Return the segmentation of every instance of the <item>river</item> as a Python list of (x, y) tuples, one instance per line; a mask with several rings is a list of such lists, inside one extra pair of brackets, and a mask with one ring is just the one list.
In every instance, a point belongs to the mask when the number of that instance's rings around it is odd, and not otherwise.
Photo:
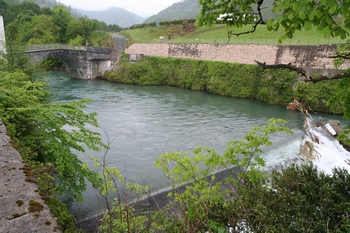
[[(112, 143), (107, 154), (107, 163), (111, 166), (117, 166), (123, 173), (127, 180), (134, 180), (140, 184), (152, 184), (152, 191), (157, 191), (170, 186), (161, 170), (154, 168), (154, 162), (162, 154), (167, 152), (182, 151), (191, 153), (195, 147), (204, 146), (222, 153), (229, 141), (242, 139), (244, 134), (248, 133), (253, 126), (265, 125), (270, 118), (281, 118), (288, 121), (288, 127), (294, 131), (294, 135), (279, 134), (273, 137), (274, 145), (263, 155), (269, 167), (297, 159), (300, 151), (300, 146), (304, 136), (303, 128), (303, 119), (300, 113), (288, 110), (281, 106), (274, 106), (251, 100), (226, 97), (214, 95), (204, 92), (194, 91), (172, 87), (144, 86), (136, 86), (113, 83), (101, 80), (82, 80), (70, 79), (69, 74), (62, 72), (51, 72), (46, 74), (46, 79), (50, 86), (54, 101), (65, 102), (89, 98), (94, 101), (87, 104), (86, 112), (98, 112), (97, 119), (102, 129), (94, 129), (102, 134), (104, 141), (108, 142), (106, 134)], [(89, 188), (84, 194), (85, 202), (79, 204), (64, 200), (69, 204), (71, 212), (83, 219), (98, 213), (104, 208), (98, 200), (96, 192)], [(99, 153), (88, 151), (84, 154), (79, 154), (80, 159), (91, 164), (89, 153), (101, 159), (105, 152)], [(323, 120), (332, 119), (341, 120), (341, 116), (322, 115)]]

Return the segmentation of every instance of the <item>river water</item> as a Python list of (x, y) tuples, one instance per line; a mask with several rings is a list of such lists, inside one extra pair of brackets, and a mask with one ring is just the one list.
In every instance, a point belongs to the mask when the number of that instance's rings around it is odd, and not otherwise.
[[(303, 119), (300, 113), (288, 110), (284, 107), (268, 105), (257, 101), (219, 96), (201, 92), (172, 87), (136, 86), (113, 83), (101, 80), (80, 80), (70, 79), (69, 74), (62, 72), (51, 72), (46, 75), (46, 79), (51, 87), (54, 101), (64, 102), (90, 98), (93, 102), (87, 104), (86, 112), (98, 112), (98, 119), (101, 129), (94, 129), (102, 134), (105, 143), (111, 142), (106, 161), (109, 166), (117, 166), (123, 173), (127, 180), (134, 180), (140, 184), (152, 184), (152, 191), (157, 191), (165, 188), (169, 185), (162, 171), (154, 167), (155, 160), (162, 154), (167, 152), (182, 151), (191, 153), (195, 147), (202, 146), (214, 149), (221, 154), (230, 140), (242, 140), (244, 134), (248, 133), (253, 126), (265, 125), (270, 118), (281, 118), (288, 121), (288, 127), (294, 131), (294, 135), (279, 134), (273, 137), (274, 145), (262, 156), (267, 162), (267, 166), (273, 166), (293, 160), (299, 159), (300, 147), (305, 134), (302, 129), (303, 125)], [(69, 202), (69, 198), (64, 200), (70, 205), (71, 212), (83, 219), (103, 211), (103, 206), (98, 200), (95, 192), (90, 187), (84, 194), (86, 202), (78, 204)], [(78, 155), (83, 161), (92, 164), (89, 153), (100, 159), (105, 155), (103, 151), (98, 153), (91, 151)], [(341, 117), (322, 114), (323, 120), (332, 119), (341, 119)]]

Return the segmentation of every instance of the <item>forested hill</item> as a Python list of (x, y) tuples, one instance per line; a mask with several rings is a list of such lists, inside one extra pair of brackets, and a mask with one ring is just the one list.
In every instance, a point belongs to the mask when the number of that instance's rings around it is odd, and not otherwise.
[[(46, 7), (53, 8), (54, 6), (60, 4), (55, 0), (33, 0), (33, 2), (38, 4), (38, 5), (42, 7)], [(19, 0), (15, 1), (17, 0), (11, 1), (13, 0), (7, 0), (8, 2), (19, 3), (23, 2), (25, 0)]]
[(158, 13), (145, 20), (145, 23), (150, 23), (164, 21), (178, 20), (185, 19), (194, 19), (198, 16), (200, 8), (198, 2), (198, 0), (184, 0), (184, 1), (176, 3)]
[[(37, 4), (42, 8), (47, 7), (52, 9), (54, 6), (59, 5), (63, 5), (67, 7), (67, 8), (71, 13), (73, 17), (78, 18), (82, 16), (84, 16), (83, 15), (77, 12), (77, 10), (69, 6), (67, 6), (63, 4), (56, 0), (33, 0), (31, 1)], [(25, 1), (26, 0), (4, 0), (10, 3), (21, 3)]]
[[(138, 24), (143, 22), (144, 18), (140, 16), (126, 10), (122, 8), (117, 7), (113, 7), (104, 11), (85, 11), (78, 9), (73, 8), (69, 6), (66, 6), (71, 13), (74, 17), (78, 18), (82, 16), (86, 16), (91, 19), (96, 19), (104, 22), (111, 25), (115, 24), (121, 27), (128, 27), (134, 24)], [(63, 5), (56, 0), (34, 0), (32, 1), (42, 7), (48, 7), (52, 9), (55, 5)], [(11, 3), (19, 3), (25, 0), (4, 0)]]
[(123, 28), (129, 27), (135, 24), (139, 24), (143, 22), (144, 18), (140, 16), (126, 10), (122, 8), (116, 7), (112, 7), (108, 9), (103, 11), (85, 11), (77, 9), (77, 10), (80, 14), (85, 15), (89, 18), (94, 19), (98, 19), (96, 20), (102, 21), (108, 24), (116, 24)]

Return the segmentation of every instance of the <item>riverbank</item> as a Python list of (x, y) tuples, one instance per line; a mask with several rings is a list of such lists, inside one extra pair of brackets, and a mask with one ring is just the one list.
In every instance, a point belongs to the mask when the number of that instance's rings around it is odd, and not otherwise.
[(205, 91), (212, 94), (231, 97), (257, 100), (268, 104), (286, 106), (296, 98), (307, 108), (311, 111), (335, 114), (342, 114), (343, 109), (340, 102), (335, 102), (329, 106), (327, 104), (337, 91), (336, 83), (340, 80), (313, 83), (309, 82), (304, 82), (300, 80), (300, 75), (293, 71), (286, 69), (281, 69), (263, 70), (260, 66), (249, 64), (215, 61), (206, 61), (190, 59), (159, 57), (145, 57), (137, 62), (130, 62), (129, 57), (125, 56), (115, 71), (106, 72), (103, 78), (109, 81), (120, 83), (138, 85), (172, 86), (199, 91)]

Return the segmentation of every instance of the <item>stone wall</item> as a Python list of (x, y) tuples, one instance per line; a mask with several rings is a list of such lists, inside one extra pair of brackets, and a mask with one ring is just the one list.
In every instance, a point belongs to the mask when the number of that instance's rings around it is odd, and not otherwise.
[[(224, 45), (226, 44), (169, 44), (161, 43), (159, 44), (133, 44), (128, 48), (126, 49), (126, 53), (131, 55), (131, 59), (136, 58), (138, 54), (142, 54), (146, 56), (158, 56), (180, 58), (189, 59), (208, 60), (239, 63), (244, 64), (256, 64), (255, 60), (269, 64), (291, 64), (298, 67), (314, 69), (333, 69), (333, 59), (329, 58), (336, 51), (337, 45), (301, 46), (262, 45), (256, 45), (252, 44), (248, 45), (232, 44)], [(344, 69), (350, 67), (350, 61), (339, 68)]]
[(57, 224), (48, 207), (40, 197), (38, 189), (34, 179), (25, 175), (27, 170), (18, 151), (12, 147), (10, 138), (6, 133), (6, 128), (0, 119), (0, 202), (0, 232), (9, 233), (30, 233), (34, 232), (38, 233), (57, 232), (62, 232), (57, 228)]

